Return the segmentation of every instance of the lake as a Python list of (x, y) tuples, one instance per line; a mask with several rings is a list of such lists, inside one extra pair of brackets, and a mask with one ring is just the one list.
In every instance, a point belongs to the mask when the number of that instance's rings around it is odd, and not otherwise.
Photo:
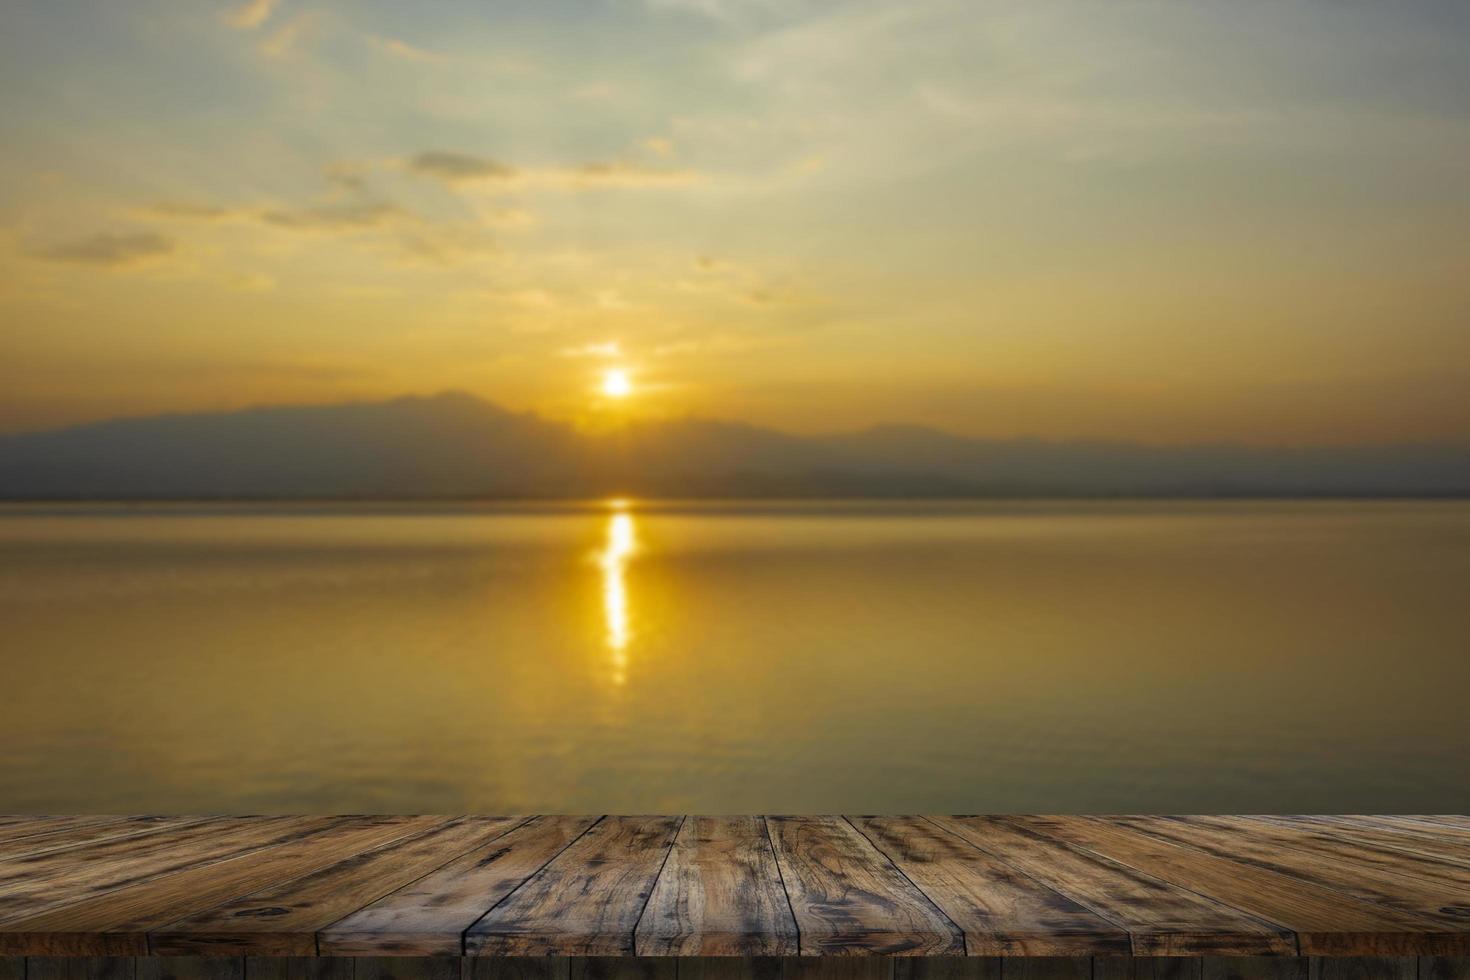
[(1111, 502), (599, 504), (581, 505), (10, 505), (0, 510), (0, 811), (237, 812), (331, 811), (502, 812), (1470, 811), (1470, 504), (1462, 502)]

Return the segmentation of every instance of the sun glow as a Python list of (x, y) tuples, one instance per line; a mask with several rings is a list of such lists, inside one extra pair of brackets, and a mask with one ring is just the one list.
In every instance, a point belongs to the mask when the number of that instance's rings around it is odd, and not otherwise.
[(610, 368), (604, 372), (601, 384), (601, 391), (606, 397), (618, 399), (625, 398), (632, 394), (633, 387), (630, 375), (624, 368)]

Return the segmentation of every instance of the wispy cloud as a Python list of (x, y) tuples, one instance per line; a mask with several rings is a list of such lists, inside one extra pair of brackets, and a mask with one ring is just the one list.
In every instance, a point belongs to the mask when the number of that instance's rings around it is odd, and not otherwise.
[(47, 260), (104, 267), (121, 267), (171, 253), (175, 247), (174, 240), (151, 231), (130, 233), (101, 233), (32, 251), (33, 255)]
[(377, 35), (367, 35), (365, 39), (369, 46), (381, 53), (400, 60), (426, 64), (441, 64), (447, 60), (443, 54), (413, 45), (399, 39)]
[(410, 158), (406, 164), (410, 171), (450, 182), (489, 179), (505, 179), (518, 175), (515, 169), (495, 160), (463, 153), (446, 151), (423, 151)]
[(593, 161), (569, 167), (517, 168), (493, 159), (460, 152), (442, 151), (423, 151), (405, 161), (404, 166), (411, 172), (456, 184), (477, 181), (496, 181), (520, 186), (605, 187), (611, 186), (634, 187), (685, 185), (701, 180), (703, 175), (687, 169), (656, 168), (623, 161)]
[(371, 201), (352, 201), (291, 208), (273, 208), (260, 212), (259, 219), (268, 224), (291, 229), (337, 231), (362, 229), (380, 226), (405, 214), (400, 208), (393, 204)]
[(228, 23), (241, 30), (253, 30), (264, 24), (271, 17), (280, 0), (246, 0), (246, 2), (231, 10), (226, 16)]

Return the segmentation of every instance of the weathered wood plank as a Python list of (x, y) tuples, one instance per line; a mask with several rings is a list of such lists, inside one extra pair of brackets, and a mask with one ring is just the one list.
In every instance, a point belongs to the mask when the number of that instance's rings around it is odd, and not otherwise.
[(0, 863), (0, 923), (83, 900), (122, 887), (269, 846), (310, 818), (294, 817), (214, 818), (165, 832), (103, 841), (78, 848), (14, 858)]
[(642, 817), (605, 817), (475, 924), (465, 936), (465, 948), (469, 954), (513, 956), (567, 955), (572, 956), (621, 956), (633, 953), (634, 931), (682, 821), (673, 815)]
[(1084, 957), (1013, 957), (1002, 959), (1002, 980), (1092, 980), (1093, 959)]
[(1218, 856), (1319, 884), (1364, 901), (1373, 902), (1434, 921), (1440, 930), (1433, 944), (1415, 952), (1458, 955), (1463, 951), (1456, 939), (1470, 929), (1470, 870), (1405, 852), (1388, 852), (1360, 842), (1347, 846), (1325, 834), (1306, 832), (1260, 820), (1201, 816), (1184, 818), (1114, 817), (1107, 821)]
[(966, 956), (904, 957), (896, 958), (893, 963), (893, 980), (1001, 980), (1003, 960), (999, 957), (970, 955)]
[(781, 956), (798, 954), (796, 923), (782, 885), (763, 817), (705, 817), (689, 816), (682, 825), (635, 933), (635, 949), (638, 955), (667, 956)]
[(441, 824), (443, 818), (379, 817), (339, 818), (309, 818), (277, 828), (276, 842), (237, 856), (124, 887), (0, 925), (0, 950), (58, 955), (145, 955), (148, 951), (147, 932), (266, 887), (305, 875), (365, 851)]
[(67, 849), (114, 838), (135, 836), (178, 828), (203, 821), (205, 817), (173, 817), (138, 816), (94, 818), (96, 822), (88, 821), (13, 838), (0, 840), (0, 862), (17, 857)]
[(462, 958), (454, 956), (379, 957), (364, 956), (353, 958), (354, 980), (462, 980)]
[(1294, 954), (1297, 948), (1294, 934), (1277, 923), (1269, 922), (1188, 891), (1115, 861), (1040, 834), (1002, 818), (982, 817), (936, 818), (934, 822), (1130, 931), (1135, 955), (1253, 955)]
[(353, 959), (342, 957), (305, 957), (267, 956), (267, 957), (245, 957), (245, 980), (354, 980)]
[(135, 980), (135, 960), (131, 957), (29, 957), (27, 961), (27, 980)]
[(896, 958), (884, 956), (878, 957), (844, 956), (826, 957), (803, 956), (783, 958), (783, 980), (893, 980)]
[(1418, 948), (1424, 934), (1438, 931), (1434, 921), (1364, 903), (1332, 889), (1188, 848), (1089, 818), (1036, 816), (1011, 818), (1018, 825), (1119, 862), (1144, 873), (1296, 931), (1300, 952), (1305, 955), (1335, 955), (1367, 953), (1394, 954)]
[(324, 928), (319, 937), (319, 951), (324, 955), (379, 953), (383, 955), (441, 955), (462, 953), (462, 935), (491, 908), (534, 874), (595, 823), (596, 817), (545, 817), (533, 818), (423, 878)]
[(136, 980), (244, 980), (245, 965), (243, 957), (209, 957), (192, 956), (188, 957), (141, 957), (136, 960)]
[(26, 965), (24, 957), (10, 957), (0, 956), (0, 980), (25, 980), (26, 970)]
[(756, 957), (722, 956), (696, 957), (679, 957), (677, 964), (677, 980), (783, 980), (783, 964), (780, 957)]
[(575, 957), (571, 962), (570, 980), (677, 980), (677, 964), (674, 959), (662, 957), (655, 958), (605, 957)]
[(1309, 959), (1305, 957), (1203, 957), (1202, 962), (1202, 980), (1308, 980)]
[(12, 815), (0, 817), (0, 842), (29, 837), (104, 826), (127, 818), (117, 815), (63, 815), (37, 816)]
[(1353, 957), (1349, 958), (1313, 958), (1310, 962), (1309, 980), (1417, 980), (1417, 959), (1410, 957)]
[(882, 953), (900, 955), (963, 955), (965, 950), (962, 932), (852, 825), (841, 817), (771, 817), (768, 821), (772, 843), (785, 887), (800, 930), (800, 948), (803, 955)]
[(1470, 958), (1456, 958), (1427, 956), (1419, 958), (1418, 973), (1419, 980), (1470, 980)]
[(853, 817), (852, 823), (963, 931), (968, 955), (1072, 956), (1095, 953), (1127, 954), (1131, 946), (1126, 930), (921, 817)]
[(570, 980), (570, 959), (566, 957), (543, 956), (539, 957), (477, 957), (466, 960), (467, 968), (465, 980)]
[(1346, 840), (1357, 840), (1392, 849), (1407, 850), (1463, 865), (1470, 864), (1470, 831), (1440, 824), (1431, 825), (1389, 816), (1327, 816), (1323, 815), (1283, 816), (1271, 815), (1260, 819), (1299, 827), (1304, 826)]
[(498, 836), (517, 821), (512, 817), (454, 818), (419, 834), (359, 854), (321, 870), (283, 884), (258, 891), (195, 916), (168, 925), (150, 933), (150, 946), (154, 953), (233, 955), (253, 954), (310, 955), (316, 952), (316, 931)]

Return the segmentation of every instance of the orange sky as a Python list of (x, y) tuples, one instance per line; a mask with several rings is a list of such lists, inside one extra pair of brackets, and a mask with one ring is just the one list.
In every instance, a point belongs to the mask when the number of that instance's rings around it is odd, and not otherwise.
[[(983, 436), (1098, 437), (1170, 442), (1340, 443), (1470, 439), (1470, 59), (1470, 16), (1455, 4), (1144, 2), (909, 0), (508, 0), (504, 3), (264, 0), (186, 6), (160, 0), (90, 6), (26, 0), (8, 6), (0, 39), (0, 319), (0, 432), (120, 415), (368, 398), (460, 388), (515, 408), (596, 423), (636, 415), (719, 415), (803, 432), (907, 421)], [(606, 369), (627, 370), (634, 394), (611, 405), (597, 390)]]

